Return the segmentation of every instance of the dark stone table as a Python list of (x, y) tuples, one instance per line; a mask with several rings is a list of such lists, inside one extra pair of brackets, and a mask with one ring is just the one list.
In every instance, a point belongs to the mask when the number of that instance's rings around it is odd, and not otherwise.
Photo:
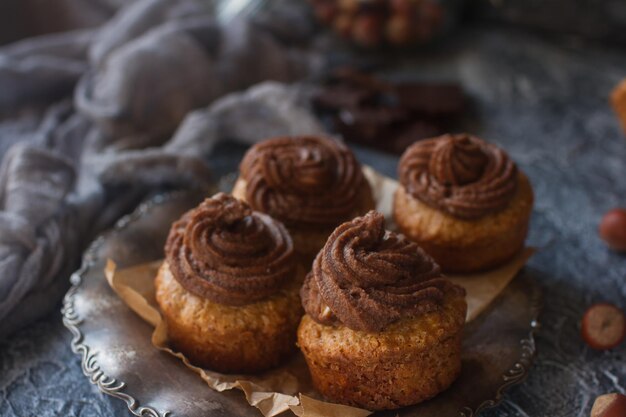
[[(610, 301), (626, 308), (626, 258), (608, 250), (597, 236), (597, 225), (603, 213), (614, 206), (626, 206), (626, 140), (607, 102), (609, 91), (626, 73), (626, 51), (572, 41), (546, 41), (526, 34), (483, 29), (469, 31), (436, 51), (419, 54), (388, 73), (400, 76), (459, 79), (473, 98), (477, 120), (469, 130), (505, 147), (531, 179), (537, 198), (528, 242), (540, 249), (530, 262), (544, 291), (545, 305), (541, 320), (543, 327), (538, 339), (539, 356), (526, 382), (510, 391), (501, 405), (485, 416), (586, 417), (596, 395), (607, 392), (626, 392), (626, 344), (611, 352), (599, 353), (588, 349), (579, 338), (579, 320), (587, 305), (599, 301)], [(122, 402), (99, 394), (82, 375), (78, 358), (69, 349), (70, 335), (61, 324), (59, 312), (54, 312), (45, 320), (0, 343), (0, 416), (89, 416), (100, 417), (128, 415)], [(243, 150), (240, 146), (224, 145), (210, 159), (217, 174), (233, 171)], [(397, 158), (357, 148), (359, 159), (394, 177)]]

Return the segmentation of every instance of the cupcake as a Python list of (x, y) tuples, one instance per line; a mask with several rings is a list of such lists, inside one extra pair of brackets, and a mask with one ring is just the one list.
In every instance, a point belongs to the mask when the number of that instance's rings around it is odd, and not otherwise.
[(400, 186), (395, 194), (393, 213), (396, 224), (402, 233), (419, 244), (441, 267), (444, 272), (472, 272), (492, 268), (506, 262), (523, 248), (533, 203), (533, 194), (530, 182), (503, 150), (476, 137), (464, 134), (442, 136), (418, 142), (409, 147), (402, 156), (399, 165)]
[(418, 403), (434, 396), (448, 387), (458, 377), (461, 366), (461, 340), (467, 307), (464, 290), (443, 277), (437, 264), (413, 242), (401, 235), (385, 230), (384, 215), (374, 211), (341, 225), (333, 232), (313, 263), (313, 269), (307, 276), (300, 293), (305, 312), (298, 330), (298, 344), (303, 352), (315, 386), (319, 392), (332, 401), (373, 410), (392, 409)]
[(294, 241), (295, 249), (302, 261), (308, 265), (323, 246), (327, 238), (338, 225), (359, 215), (364, 214), (375, 206), (370, 185), (362, 174), (361, 167), (352, 153), (346, 146), (332, 139), (314, 136), (286, 137), (270, 139), (253, 146), (246, 154), (240, 166), (240, 176), (231, 194), (245, 201), (254, 209), (268, 214), (284, 223), (288, 229)]
[(297, 270), (293, 248), (293, 243), (285, 227), (267, 215), (251, 210), (247, 204), (221, 193), (207, 199), (172, 225), (165, 247), (165, 259), (155, 280), (157, 302), (167, 325), (169, 342), (195, 365), (226, 373), (255, 373), (275, 366), (295, 349), (296, 330), (302, 313), (298, 292), (305, 274)]

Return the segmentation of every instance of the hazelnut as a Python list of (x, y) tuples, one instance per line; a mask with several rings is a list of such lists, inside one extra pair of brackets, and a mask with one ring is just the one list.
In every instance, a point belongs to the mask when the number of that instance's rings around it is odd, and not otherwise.
[(352, 29), (353, 20), (354, 20), (352, 15), (347, 13), (342, 13), (337, 16), (333, 22), (333, 28), (337, 34), (343, 37), (349, 37)]
[(621, 310), (617, 307), (608, 303), (600, 303), (592, 306), (584, 313), (581, 324), (581, 334), (584, 341), (592, 348), (598, 350), (608, 350), (616, 347), (623, 341), (626, 334), (626, 318)]
[(390, 2), (391, 8), (394, 13), (408, 15), (414, 12), (414, 1), (410, 0), (391, 0)]
[(346, 13), (350, 13), (352, 14), (358, 11), (359, 7), (359, 0), (339, 0), (337, 1), (339, 10)]
[(388, 20), (386, 28), (386, 35), (389, 42), (396, 45), (403, 45), (409, 43), (412, 37), (412, 22), (410, 17), (405, 15), (397, 15), (399, 14), (393, 16)]
[(608, 245), (611, 248), (618, 251), (626, 251), (626, 209), (620, 208), (615, 208), (606, 213), (602, 219), (599, 228), (599, 232), (600, 236)]
[(626, 79), (624, 79), (614, 88), (611, 94), (610, 99), (613, 108), (619, 120), (623, 130), (626, 134)]
[(626, 416), (626, 396), (618, 393), (614, 393), (610, 394), (607, 394), (597, 397), (593, 405), (591, 412), (591, 417), (621, 417)]
[(365, 14), (356, 17), (353, 24), (352, 31), (352, 39), (358, 44), (365, 47), (374, 47), (380, 45), (382, 38), (382, 26), (380, 18), (378, 16), (371, 14)]
[(326, 24), (330, 24), (333, 20), (336, 14), (336, 7), (333, 1), (324, 1), (314, 5), (314, 12), (316, 17), (322, 22)]
[(444, 11), (441, 5), (431, 0), (422, 3), (419, 9), (420, 20), (428, 22), (435, 27), (439, 25), (442, 21), (444, 17)]

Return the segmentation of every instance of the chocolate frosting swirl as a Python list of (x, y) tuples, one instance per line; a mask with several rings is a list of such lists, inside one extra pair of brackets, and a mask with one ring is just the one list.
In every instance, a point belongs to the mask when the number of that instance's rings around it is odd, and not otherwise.
[(323, 226), (332, 227), (350, 218), (359, 202), (357, 196), (364, 180), (359, 164), (350, 150), (342, 144), (334, 140), (321, 137), (310, 136), (308, 137), (286, 137), (267, 140), (251, 148), (244, 157), (240, 167), (242, 178), (246, 180), (246, 199), (252, 208), (269, 214), (289, 226), (298, 225)]
[(264, 214), (252, 211), (247, 204), (223, 193), (219, 193), (188, 212), (178, 221), (173, 224), (167, 240), (165, 249), (167, 262), (174, 277), (188, 291), (216, 303), (231, 305), (245, 305), (265, 298), (275, 293), (295, 272), (296, 267), (292, 240), (285, 228), (281, 223)]
[(415, 143), (406, 150), (399, 163), (399, 175), (400, 181), (410, 195), (431, 206), (463, 219), (474, 219), (504, 209), (515, 194), (517, 183), (517, 169), (515, 164), (503, 150), (476, 137), (465, 134), (447, 135)]
[(413, 317), (436, 310), (442, 305), (445, 293), (450, 290), (465, 293), (463, 289), (453, 284), (442, 276), (438, 265), (415, 244), (401, 235), (386, 230), (383, 214), (371, 211), (366, 215), (340, 225), (332, 234), (314, 262), (312, 271), (307, 275), (301, 293), (305, 311), (317, 322), (330, 325), (338, 322), (352, 329), (373, 332), (382, 331), (389, 324), (405, 317)]

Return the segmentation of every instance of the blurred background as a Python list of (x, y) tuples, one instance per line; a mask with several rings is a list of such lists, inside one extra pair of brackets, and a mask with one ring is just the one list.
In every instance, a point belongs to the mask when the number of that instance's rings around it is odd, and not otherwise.
[[(618, 0), (457, 0), (462, 3), (461, 21), (466, 24), (514, 26), (544, 33), (577, 36), (611, 43), (622, 44), (626, 43), (626, 4)], [(24, 38), (68, 30), (98, 26), (110, 18), (119, 7), (133, 1), (111, 0), (4, 0), (0, 6), (0, 44), (5, 44)]]
[(412, 142), (443, 133), (468, 131), (503, 147), (530, 178), (537, 196), (528, 241), (539, 250), (528, 265), (537, 272), (546, 301), (537, 343), (541, 353), (526, 383), (510, 391), (500, 407), (485, 416), (587, 416), (596, 395), (608, 392), (626, 392), (625, 346), (603, 355), (589, 350), (579, 338), (579, 321), (587, 305), (604, 300), (623, 307), (626, 299), (626, 265), (623, 255), (609, 249), (597, 234), (601, 218), (610, 208), (626, 206), (626, 142), (620, 120), (626, 122), (626, 86), (617, 87), (626, 75), (626, 0), (1, 0), (0, 11), (0, 414), (10, 416), (97, 416), (126, 415), (126, 405), (95, 392), (81, 373), (79, 359), (69, 350), (70, 335), (60, 322), (60, 301), (88, 243), (148, 197), (177, 188), (203, 189), (235, 171), (248, 146), (268, 136), (326, 132), (348, 140), (360, 161), (394, 178), (399, 154)]

